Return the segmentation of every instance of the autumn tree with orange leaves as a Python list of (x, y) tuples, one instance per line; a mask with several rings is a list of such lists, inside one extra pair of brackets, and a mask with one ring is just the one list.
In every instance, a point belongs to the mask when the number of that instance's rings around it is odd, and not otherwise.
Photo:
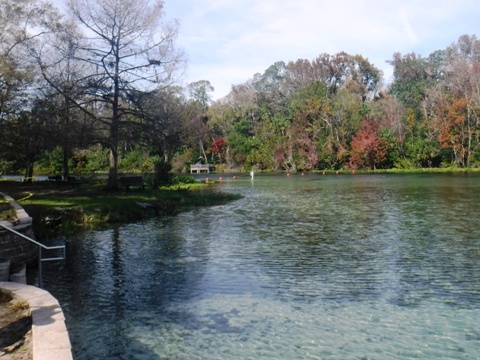
[(378, 126), (374, 119), (370, 118), (366, 118), (362, 123), (362, 129), (357, 132), (352, 138), (351, 148), (352, 147), (349, 167), (353, 169), (369, 169), (373, 170), (384, 167), (386, 165), (388, 157), (389, 147), (388, 143), (383, 138), (379, 137), (379, 133)]

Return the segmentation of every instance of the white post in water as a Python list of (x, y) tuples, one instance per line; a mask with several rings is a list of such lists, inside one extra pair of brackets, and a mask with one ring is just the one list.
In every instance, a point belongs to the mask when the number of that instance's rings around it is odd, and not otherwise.
[(254, 178), (254, 171), (252, 171), (250, 173), (252, 181)]

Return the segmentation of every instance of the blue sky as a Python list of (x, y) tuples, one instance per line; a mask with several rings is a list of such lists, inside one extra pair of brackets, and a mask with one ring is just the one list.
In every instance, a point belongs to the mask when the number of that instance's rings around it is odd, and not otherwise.
[[(384, 72), (386, 83), (391, 79), (392, 69), (386, 62), (396, 52), (405, 53), (414, 52), (426, 57), (435, 50), (444, 49), (464, 34), (480, 36), (480, 6), (478, 0), (240, 0), (165, 0), (165, 19), (178, 19), (181, 28), (177, 43), (185, 52), (188, 58), (188, 68), (183, 79), (185, 83), (208, 79), (215, 88), (214, 99), (221, 98), (229, 92), (231, 85), (245, 82), (256, 73), (262, 73), (276, 61), (294, 61), (301, 58), (311, 60), (323, 53), (333, 54), (342, 51), (363, 56)], [(66, 0), (53, 0), (57, 3)]]
[(209, 80), (215, 88), (214, 98), (225, 96), (233, 84), (239, 84), (253, 77), (254, 73), (262, 73), (275, 62), (282, 60), (286, 62), (302, 58), (312, 60), (322, 53), (334, 54), (341, 51), (364, 56), (383, 71), (387, 82), (391, 79), (392, 69), (386, 62), (397, 51), (403, 54), (414, 52), (426, 57), (435, 50), (444, 49), (464, 34), (480, 36), (480, 4), (474, 0), (290, 0), (165, 0), (166, 17), (178, 19), (181, 27), (178, 43), (185, 51), (190, 62), (184, 81)]

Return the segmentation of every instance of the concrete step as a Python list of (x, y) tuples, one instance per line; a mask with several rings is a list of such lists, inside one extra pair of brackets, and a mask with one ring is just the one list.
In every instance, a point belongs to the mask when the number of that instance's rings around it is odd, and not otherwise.
[(10, 266), (10, 260), (0, 260), (0, 281), (7, 281), (9, 280)]
[(26, 276), (26, 264), (24, 263), (16, 265), (12, 267), (10, 261), (11, 260), (0, 260), (0, 281), (8, 282), (7, 281), (20, 283), (25, 284), (27, 283)]
[(9, 281), (23, 284), (27, 284), (26, 275), (26, 265), (27, 264), (23, 263), (13, 268), (11, 268)]

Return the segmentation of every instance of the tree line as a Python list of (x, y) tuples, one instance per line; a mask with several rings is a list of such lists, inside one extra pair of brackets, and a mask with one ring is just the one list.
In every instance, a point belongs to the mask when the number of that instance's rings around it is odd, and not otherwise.
[(323, 54), (310, 61), (303, 59), (286, 63), (281, 61), (272, 65), (262, 74), (257, 74), (245, 83), (233, 86), (229, 95), (211, 105), (208, 112), (208, 124), (213, 138), (225, 145), (221, 149), (211, 148), (231, 167), (285, 170), (290, 171), (324, 169), (370, 169), (438, 167), (480, 167), (480, 43), (475, 35), (465, 35), (443, 50), (438, 50), (426, 57), (414, 53), (402, 54), (396, 52), (388, 62), (393, 68), (393, 81), (385, 87), (381, 71), (360, 55), (352, 55), (342, 52), (333, 55)]
[(108, 189), (118, 188), (118, 173), (137, 171), (156, 174), (160, 182), (170, 170), (180, 173), (196, 162), (215, 163), (218, 171), (279, 170), (292, 172), (325, 169), (369, 169), (435, 167), (479, 167), (480, 161), (480, 43), (475, 35), (464, 35), (445, 49), (436, 51), (428, 56), (395, 53), (388, 62), (393, 68), (393, 80), (385, 86), (382, 72), (361, 55), (323, 53), (313, 60), (279, 61), (243, 83), (233, 85), (228, 96), (211, 102), (212, 86), (208, 80), (201, 80), (182, 87), (179, 80), (186, 65), (185, 54), (174, 45), (179, 29), (178, 22), (165, 20), (162, 0), (67, 0), (68, 10), (65, 14), (48, 3), (34, 0), (2, 0), (0, 11), (0, 172), (24, 171), (28, 180), (37, 171), (62, 174), (108, 172)]

